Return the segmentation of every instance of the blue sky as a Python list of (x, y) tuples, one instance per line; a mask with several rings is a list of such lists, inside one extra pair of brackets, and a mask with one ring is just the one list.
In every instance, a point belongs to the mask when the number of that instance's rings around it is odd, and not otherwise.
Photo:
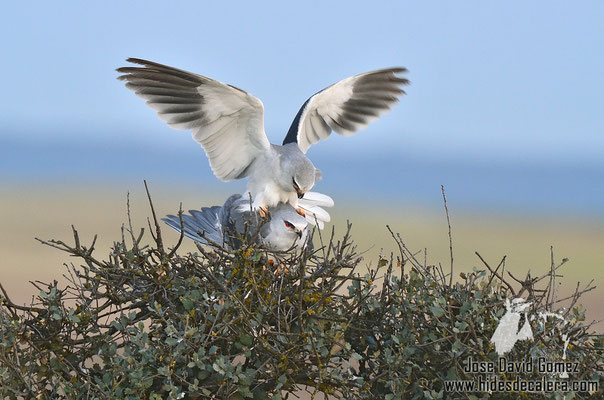
[(604, 146), (604, 2), (595, 1), (421, 2), (308, 1), (304, 2), (178, 2), (137, 1), (129, 2), (11, 2), (4, 4), (0, 24), (0, 88), (0, 139), (52, 144), (66, 140), (86, 146), (103, 142), (119, 146), (136, 143), (153, 147), (195, 145), (187, 133), (172, 131), (116, 80), (115, 68), (123, 65), (128, 56), (145, 58), (196, 72), (242, 87), (264, 101), (267, 133), (272, 142), (280, 142), (297, 110), (308, 96), (341, 78), (376, 68), (399, 65), (410, 68), (408, 96), (388, 115), (353, 138), (332, 138), (309, 152), (380, 152), (386, 145), (390, 153), (432, 158), (498, 160), (502, 162), (542, 162), (601, 163)]

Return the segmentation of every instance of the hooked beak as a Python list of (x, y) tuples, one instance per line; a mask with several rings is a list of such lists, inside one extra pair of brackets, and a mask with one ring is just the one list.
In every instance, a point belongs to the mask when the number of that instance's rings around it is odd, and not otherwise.
[(297, 194), (298, 199), (302, 199), (305, 193), (305, 192), (300, 189), (297, 183), (293, 179), (293, 187), (295, 191)]
[(296, 230), (296, 234), (298, 235), (299, 239), (301, 239), (303, 231), (302, 233), (302, 230)]

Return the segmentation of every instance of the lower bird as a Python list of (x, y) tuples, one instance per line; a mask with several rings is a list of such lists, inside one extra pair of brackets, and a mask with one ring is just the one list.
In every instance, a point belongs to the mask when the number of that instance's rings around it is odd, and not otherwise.
[(322, 228), (330, 219), (330, 215), (321, 207), (329, 207), (334, 204), (330, 197), (319, 193), (309, 192), (308, 197), (302, 200), (298, 206), (305, 211), (303, 216), (289, 204), (281, 203), (269, 209), (270, 220), (262, 219), (258, 213), (252, 211), (249, 193), (231, 195), (222, 206), (203, 207), (199, 210), (190, 210), (188, 214), (182, 214), (182, 225), (178, 215), (168, 215), (163, 221), (178, 232), (182, 230), (184, 235), (198, 243), (205, 244), (212, 242), (224, 246), (229, 249), (235, 249), (240, 247), (243, 239), (248, 240), (254, 240), (262, 246), (273, 251), (285, 251), (292, 248), (301, 249), (307, 244), (309, 222)]

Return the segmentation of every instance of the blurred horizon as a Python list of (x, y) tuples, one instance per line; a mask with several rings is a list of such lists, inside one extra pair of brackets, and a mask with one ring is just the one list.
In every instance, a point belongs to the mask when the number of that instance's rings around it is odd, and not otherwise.
[[(476, 211), (507, 215), (524, 215), (532, 213), (543, 217), (593, 219), (604, 221), (604, 166), (569, 161), (546, 164), (527, 160), (513, 164), (497, 161), (470, 159), (443, 158), (386, 150), (383, 154), (335, 153), (318, 149), (310, 156), (316, 166), (323, 171), (324, 179), (312, 189), (330, 195), (336, 199), (336, 205), (367, 205), (396, 203), (421, 205), (431, 208), (442, 207), (441, 185), (444, 185), (449, 201), (459, 211)], [(154, 184), (176, 183), (184, 187), (190, 186), (201, 193), (234, 193), (245, 191), (245, 181), (222, 182), (213, 176), (202, 148), (191, 138), (189, 133), (175, 132), (167, 128), (164, 136), (172, 137), (172, 143), (148, 143), (142, 146), (136, 143), (101, 142), (85, 145), (81, 140), (66, 140), (47, 143), (25, 143), (21, 141), (0, 138), (0, 181), (9, 188), (21, 185), (84, 184), (112, 182), (120, 187), (137, 186), (145, 179)], [(338, 138), (342, 149), (355, 138)], [(200, 206), (206, 205), (200, 197)]]

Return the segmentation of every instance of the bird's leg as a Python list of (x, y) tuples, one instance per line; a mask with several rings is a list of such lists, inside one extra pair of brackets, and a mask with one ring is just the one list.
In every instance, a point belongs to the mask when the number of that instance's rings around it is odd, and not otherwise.
[(297, 208), (296, 211), (298, 214), (304, 217), (306, 216), (305, 213), (305, 211), (301, 208)]
[(259, 208), (258, 206), (258, 211), (260, 215), (262, 218), (266, 218), (268, 214), (268, 213), (267, 209), (264, 208), (260, 206)]
[(279, 263), (279, 264), (276, 270), (275, 269), (275, 274), (276, 276), (282, 273), (288, 273), (289, 271), (288, 267), (284, 264), (283, 263)]
[[(274, 265), (274, 261), (273, 259), (269, 259), (268, 262), (268, 266), (270, 266), (272, 268)], [(265, 271), (267, 267), (267, 265), (263, 265), (263, 271)]]
[(286, 273), (290, 272), (286, 265), (280, 262), (276, 263), (274, 259), (270, 259), (269, 258), (268, 263), (271, 268), (275, 267), (275, 263), (277, 265), (276, 269), (274, 269), (274, 275), (276, 276), (282, 273)]

